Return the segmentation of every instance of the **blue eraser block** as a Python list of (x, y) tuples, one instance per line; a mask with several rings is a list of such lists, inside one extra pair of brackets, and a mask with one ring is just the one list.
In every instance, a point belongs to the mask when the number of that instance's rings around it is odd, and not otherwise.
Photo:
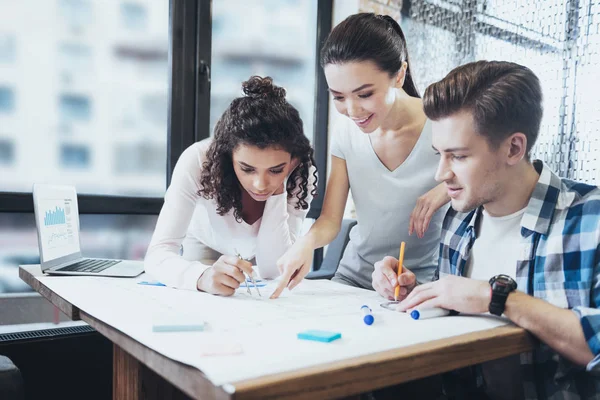
[(341, 338), (341, 333), (331, 332), (327, 331), (313, 330), (309, 330), (307, 331), (301, 332), (297, 334), (298, 339), (318, 341), (321, 342), (331, 342)]
[(152, 332), (183, 332), (204, 331), (205, 327), (205, 323), (155, 323), (152, 327)]

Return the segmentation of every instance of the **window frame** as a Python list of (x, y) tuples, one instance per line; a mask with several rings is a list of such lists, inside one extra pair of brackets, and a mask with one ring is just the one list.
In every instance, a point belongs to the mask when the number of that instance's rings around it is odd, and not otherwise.
[[(200, 17), (210, 20), (210, 2), (191, 2), (183, 0), (171, 0), (169, 7), (169, 98), (167, 140), (166, 188), (169, 183), (173, 168), (179, 156), (185, 148), (193, 143), (195, 138), (195, 91), (196, 75), (197, 27)], [(81, 214), (138, 214), (158, 215), (163, 203), (163, 197), (143, 197), (78, 194), (79, 210)], [(32, 193), (0, 191), (0, 213), (33, 213)]]
[[(173, 170), (179, 157), (185, 149), (194, 143), (210, 136), (210, 77), (212, 34), (212, 1), (202, 1), (170, 0), (169, 11), (169, 92), (167, 138), (166, 188), (169, 186)], [(328, 97), (327, 86), (324, 75), (319, 63), (319, 51), (332, 26), (333, 0), (327, 0), (318, 2), (315, 75), (316, 74), (313, 141), (317, 166), (319, 170), (318, 196), (313, 200), (308, 218), (317, 218), (320, 214), (324, 196), (328, 156)], [(138, 214), (158, 215), (163, 204), (163, 197), (143, 197), (78, 194), (79, 210), (81, 214)], [(0, 191), (0, 213), (33, 213), (32, 193)]]

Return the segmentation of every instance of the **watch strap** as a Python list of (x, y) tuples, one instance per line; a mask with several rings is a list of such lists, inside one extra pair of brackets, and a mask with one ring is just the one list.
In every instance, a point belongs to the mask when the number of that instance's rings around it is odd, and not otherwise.
[(507, 298), (510, 292), (508, 293), (500, 293), (496, 291), (492, 290), (491, 301), (489, 307), (489, 312), (494, 315), (501, 316), (504, 311)]

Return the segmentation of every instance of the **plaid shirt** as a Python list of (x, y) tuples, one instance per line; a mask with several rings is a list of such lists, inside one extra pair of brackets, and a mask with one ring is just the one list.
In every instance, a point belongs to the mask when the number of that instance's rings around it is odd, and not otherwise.
[[(525, 399), (600, 399), (600, 351), (600, 253), (600, 191), (598, 187), (560, 178), (538, 159), (533, 164), (540, 176), (521, 222), (521, 247), (516, 267), (516, 278), (518, 289), (530, 295), (544, 300), (558, 307), (571, 310), (578, 315), (588, 345), (595, 357), (585, 368), (573, 364), (541, 342), (533, 352), (520, 354)], [(482, 207), (467, 213), (459, 213), (450, 208), (445, 218), (442, 229), (439, 269), (436, 278), (450, 274), (462, 276), (465, 272), (465, 266), (476, 237), (475, 227), (481, 214)], [(481, 386), (482, 380), (480, 375), (477, 380)]]

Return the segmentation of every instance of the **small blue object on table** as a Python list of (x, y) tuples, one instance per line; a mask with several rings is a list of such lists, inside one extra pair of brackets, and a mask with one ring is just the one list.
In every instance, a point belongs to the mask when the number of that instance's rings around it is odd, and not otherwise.
[(317, 341), (322, 342), (331, 342), (341, 338), (341, 333), (327, 331), (315, 330), (310, 330), (302, 332), (297, 334), (297, 339)]

